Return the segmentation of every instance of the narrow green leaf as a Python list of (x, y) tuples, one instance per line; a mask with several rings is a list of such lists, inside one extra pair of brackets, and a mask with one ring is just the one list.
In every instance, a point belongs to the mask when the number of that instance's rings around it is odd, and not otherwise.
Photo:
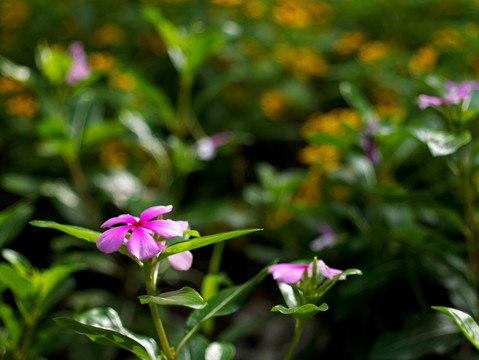
[(242, 230), (236, 230), (217, 234), (199, 237), (183, 242), (172, 245), (167, 248), (161, 252), (159, 256), (159, 260), (163, 259), (171, 255), (189, 250), (191, 250), (212, 244), (247, 234), (258, 231), (263, 229), (244, 229)]
[(141, 304), (151, 303), (155, 303), (159, 305), (176, 305), (189, 307), (195, 309), (200, 309), (205, 307), (207, 303), (201, 296), (200, 294), (193, 289), (189, 287), (184, 287), (176, 291), (166, 292), (156, 296), (146, 295), (139, 297)]
[(54, 319), (60, 326), (68, 328), (80, 334), (87, 336), (93, 341), (99, 344), (112, 346), (124, 349), (129, 351), (142, 359), (155, 360), (159, 358), (156, 342), (151, 338), (135, 334), (125, 329), (117, 312), (111, 308), (95, 308), (88, 311), (73, 318), (63, 317), (59, 317)]
[(439, 306), (432, 306), (432, 309), (439, 311), (449, 316), (459, 328), (470, 342), (479, 350), (479, 326), (471, 316), (466, 313), (456, 309), (452, 308), (445, 307)]
[(205, 354), (205, 360), (229, 360), (233, 359), (236, 351), (234, 345), (230, 343), (216, 342), (212, 342), (207, 348)]
[(50, 228), (58, 230), (78, 238), (91, 242), (95, 243), (100, 233), (96, 231), (81, 227), (72, 225), (66, 225), (57, 223), (52, 221), (47, 221), (35, 220), (30, 222), (31, 225), (44, 228)]
[(322, 303), (319, 307), (313, 304), (307, 304), (299, 307), (287, 308), (282, 305), (277, 305), (273, 307), (271, 311), (275, 312), (276, 311), (286, 315), (293, 314), (296, 319), (303, 320), (309, 319), (321, 311), (327, 311), (329, 307), (326, 303)]
[(13, 308), (4, 303), (0, 303), (0, 321), (3, 325), (5, 332), (0, 335), (0, 343), (3, 343), (9, 349), (15, 348), (19, 341), (21, 336), (21, 327), (16, 318)]
[(8, 243), (15, 239), (15, 238), (20, 232), (23, 228), (34, 211), (34, 207), (29, 203), (24, 202), (20, 202), (5, 209), (0, 212), (0, 248), (4, 247)]
[(182, 345), (197, 332), (203, 323), (209, 319), (230, 314), (238, 310), (241, 306), (248, 294), (268, 273), (268, 267), (265, 267), (253, 278), (243, 284), (227, 288), (222, 290), (215, 296), (209, 300), (207, 305), (202, 309), (193, 311), (187, 319), (185, 326), (186, 334), (182, 341)]
[(370, 120), (376, 117), (371, 105), (365, 97), (358, 88), (349, 82), (341, 82), (339, 88), (342, 95), (349, 105), (354, 109), (358, 111), (361, 117), (365, 120)]
[(280, 282), (277, 282), (278, 287), (285, 301), (286, 305), (290, 308), (297, 307), (298, 305), (298, 301), (296, 298), (293, 286), (292, 285)]
[(2, 255), (21, 275), (25, 276), (33, 272), (33, 266), (25, 256), (13, 250), (9, 249), (5, 249), (2, 251)]
[(54, 289), (64, 280), (71, 274), (78, 270), (82, 268), (79, 264), (60, 264), (51, 266), (43, 271), (38, 275), (37, 280), (39, 287), (39, 295), (42, 300), (47, 298)]
[(464, 145), (468, 144), (471, 140), (471, 133), (468, 131), (464, 131), (459, 134), (453, 134), (444, 130), (420, 128), (422, 129), (416, 129), (412, 131), (412, 135), (423, 143), (427, 145), (432, 155), (436, 157), (439, 156), (443, 156), (451, 154), (455, 152)]

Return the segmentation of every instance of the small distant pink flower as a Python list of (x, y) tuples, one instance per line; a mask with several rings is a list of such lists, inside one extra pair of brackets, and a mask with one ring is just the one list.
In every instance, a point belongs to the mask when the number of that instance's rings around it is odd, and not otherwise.
[(431, 105), (438, 106), (442, 105), (443, 104), (443, 100), (441, 98), (432, 96), (424, 95), (420, 95), (418, 101), (418, 105), (420, 109), (424, 109)]
[(87, 56), (83, 49), (83, 45), (77, 41), (70, 44), (68, 50), (72, 58), (72, 63), (66, 75), (65, 81), (70, 85), (72, 85), (79, 81), (89, 77), (91, 72), (88, 62)]
[[(273, 277), (276, 281), (291, 284), (295, 283), (301, 280), (303, 276), (305, 270), (307, 270), (308, 276), (312, 276), (313, 267), (314, 261), (309, 264), (298, 264), (282, 263), (273, 265), (269, 267), (268, 272), (272, 273)], [(326, 278), (331, 279), (335, 276), (342, 273), (342, 271), (337, 269), (330, 268), (321, 260), (317, 260), (317, 270)], [(347, 277), (341, 276), (338, 280), (343, 280)]]
[[(187, 222), (182, 221), (164, 220), (150, 220), (173, 210), (171, 205), (166, 206), (157, 206), (151, 207), (143, 211), (139, 218), (133, 216), (129, 214), (124, 214), (110, 219), (100, 226), (103, 228), (107, 228), (117, 224), (126, 223), (126, 225), (117, 226), (107, 230), (98, 237), (97, 242), (97, 246), (101, 252), (110, 253), (117, 251), (125, 242), (128, 252), (140, 260), (146, 259), (157, 255), (168, 246), (156, 241), (151, 234), (155, 233), (165, 239), (173, 238), (178, 236), (182, 236), (184, 231), (188, 226)], [(131, 234), (127, 240), (126, 235), (131, 229)]]
[(198, 157), (202, 160), (208, 161), (213, 159), (216, 155), (216, 150), (219, 146), (223, 145), (229, 141), (231, 137), (229, 133), (223, 132), (222, 133), (218, 133), (211, 136), (204, 137), (198, 140), (194, 146)]

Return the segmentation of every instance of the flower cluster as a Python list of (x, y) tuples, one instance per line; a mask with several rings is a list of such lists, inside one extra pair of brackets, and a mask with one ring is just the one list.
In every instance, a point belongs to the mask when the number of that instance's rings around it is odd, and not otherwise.
[[(117, 251), (124, 243), (130, 254), (140, 260), (144, 260), (158, 255), (163, 250), (167, 247), (162, 240), (158, 241), (153, 237), (154, 233), (164, 239), (169, 239), (183, 235), (184, 231), (188, 229), (189, 225), (187, 221), (175, 221), (167, 219), (163, 219), (151, 220), (172, 211), (172, 205), (165, 206), (156, 206), (148, 208), (141, 213), (139, 218), (128, 214), (119, 215), (108, 220), (102, 224), (101, 228), (106, 228), (123, 223), (127, 225), (121, 225), (107, 230), (100, 235), (97, 240), (97, 246), (101, 252), (110, 253)], [(192, 255), (190, 251), (186, 251), (181, 253), (169, 256), (168, 259), (172, 266), (178, 270), (187, 270), (191, 267)], [(125, 236), (132, 230), (128, 238)]]

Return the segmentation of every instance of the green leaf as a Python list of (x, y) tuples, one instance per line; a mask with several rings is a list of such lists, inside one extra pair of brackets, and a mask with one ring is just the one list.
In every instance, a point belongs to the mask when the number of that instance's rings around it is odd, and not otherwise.
[(205, 360), (230, 360), (234, 358), (235, 353), (235, 349), (234, 345), (230, 343), (216, 342), (212, 342), (207, 348), (205, 354)]
[(204, 308), (207, 304), (200, 294), (193, 289), (189, 287), (184, 287), (176, 291), (166, 292), (156, 296), (146, 295), (139, 297), (141, 304), (154, 303), (160, 305), (177, 305), (189, 307), (195, 309), (199, 309)]
[(204, 359), (206, 350), (210, 343), (208, 339), (204, 336), (199, 334), (192, 337), (189, 341), (181, 350), (178, 355), (177, 360), (187, 360)]
[(35, 289), (34, 289), (33, 285), (22, 276), (11, 266), (5, 263), (0, 263), (0, 284), (4, 284), (8, 288), (17, 296), (20, 298), (25, 298), (33, 294)]
[(349, 105), (358, 112), (363, 119), (368, 121), (377, 117), (374, 112), (369, 102), (357, 87), (352, 84), (348, 82), (341, 82), (339, 88), (342, 95)]
[(11, 307), (4, 303), (0, 303), (0, 318), (3, 325), (5, 331), (0, 334), (0, 345), (2, 344), (9, 349), (15, 348), (18, 343), (20, 339), (22, 330), (20, 325), (16, 319), (14, 310)]
[(277, 282), (278, 288), (279, 288), (284, 300), (285, 300), (286, 305), (290, 308), (297, 307), (298, 303), (298, 301), (295, 295), (295, 293), (294, 289), (292, 285), (280, 282)]
[(308, 319), (312, 317), (321, 311), (327, 311), (329, 307), (326, 303), (322, 303), (319, 307), (313, 304), (307, 304), (299, 307), (287, 308), (282, 305), (277, 305), (273, 307), (271, 311), (278, 311), (283, 314), (290, 315), (288, 314), (293, 314), (296, 319), (300, 320), (304, 320)]
[(196, 333), (204, 322), (215, 317), (228, 315), (236, 311), (240, 308), (249, 292), (267, 275), (268, 267), (265, 267), (253, 278), (243, 284), (227, 288), (222, 290), (215, 296), (209, 300), (207, 305), (202, 309), (193, 311), (187, 319), (185, 326), (186, 334), (183, 340), (185, 342)]
[(439, 311), (449, 316), (459, 328), (469, 341), (479, 350), (479, 326), (471, 316), (466, 313), (456, 309), (452, 308), (445, 307), (439, 306), (432, 306), (432, 309)]
[(32, 214), (34, 210), (34, 206), (29, 203), (24, 202), (20, 202), (5, 209), (0, 212), (0, 248), (4, 247), (8, 243), (15, 239), (20, 232), (23, 228)]
[(26, 257), (19, 253), (13, 250), (9, 249), (4, 249), (2, 252), (2, 256), (15, 268), (17, 272), (23, 276), (27, 276), (27, 274), (31, 274), (34, 269), (32, 265)]
[(65, 77), (72, 62), (72, 57), (67, 53), (63, 51), (53, 48), (49, 47), (47, 43), (40, 43), (37, 50), (36, 59), (38, 65), (44, 75), (51, 83), (55, 84), (59, 84), (64, 83)]
[(451, 154), (455, 152), (464, 145), (468, 144), (471, 140), (471, 133), (468, 131), (464, 131), (459, 134), (453, 134), (444, 130), (420, 128), (422, 129), (416, 129), (412, 131), (412, 135), (422, 142), (427, 145), (432, 155), (436, 157), (439, 156), (443, 156)]
[(59, 317), (54, 319), (60, 326), (68, 328), (80, 334), (87, 336), (93, 341), (99, 344), (112, 346), (124, 349), (129, 351), (142, 359), (155, 360), (159, 358), (156, 342), (151, 338), (145, 336), (137, 335), (125, 329), (117, 312), (111, 308), (95, 308), (88, 311), (73, 318), (63, 317)]
[(159, 256), (159, 260), (164, 259), (171, 255), (209, 245), (226, 240), (237, 237), (254, 232), (262, 230), (263, 229), (245, 229), (241, 230), (236, 230), (217, 234), (199, 237), (186, 241), (175, 244), (170, 246), (161, 252)]
[(38, 285), (39, 291), (39, 295), (42, 300), (46, 299), (55, 288), (64, 280), (71, 274), (78, 270), (82, 268), (82, 266), (78, 264), (61, 264), (57, 265), (54, 265), (46, 269), (39, 274), (38, 275), (36, 280)]
[(35, 220), (30, 222), (31, 225), (44, 228), (50, 228), (59, 230), (65, 233), (84, 240), (95, 243), (100, 233), (89, 229), (77, 226), (60, 224), (52, 221), (47, 221)]

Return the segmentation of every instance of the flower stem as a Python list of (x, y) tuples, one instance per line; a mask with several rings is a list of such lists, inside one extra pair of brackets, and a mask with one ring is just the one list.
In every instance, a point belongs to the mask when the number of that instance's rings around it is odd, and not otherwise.
[[(160, 342), (161, 348), (168, 360), (175, 360), (176, 358), (169, 345), (167, 337), (158, 310), (157, 305), (153, 303), (149, 303), (149, 307), (152, 317), (157, 333)], [(152, 296), (156, 295), (156, 277), (155, 273), (156, 271), (156, 267), (154, 263), (153, 264), (149, 264), (144, 266), (145, 281), (147, 294)]]
[(287, 353), (285, 357), (284, 356), (284, 360), (290, 360), (292, 357), (300, 338), (304, 325), (304, 320), (295, 319), (295, 329), (294, 334)]

